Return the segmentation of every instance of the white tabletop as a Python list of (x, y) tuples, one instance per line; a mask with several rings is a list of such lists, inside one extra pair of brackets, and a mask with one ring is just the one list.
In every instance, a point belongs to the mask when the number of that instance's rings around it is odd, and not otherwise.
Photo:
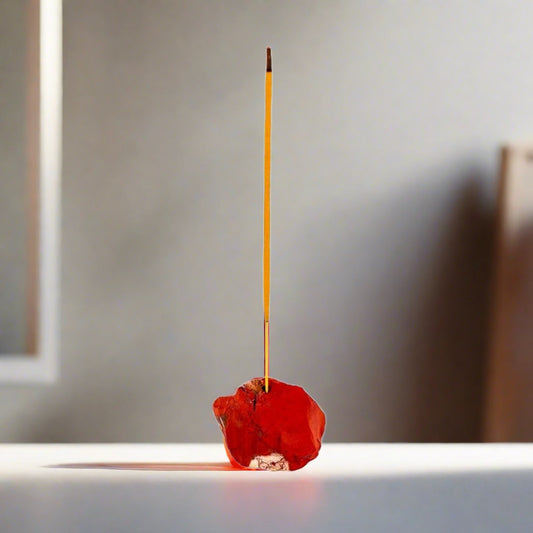
[(90, 532), (229, 531), (233, 532), (334, 531), (395, 532), (502, 531), (533, 531), (533, 445), (491, 445), (325, 444), (318, 459), (298, 472), (256, 472), (230, 470), (221, 444), (181, 444), (147, 445), (129, 444), (65, 445), (0, 445), (0, 532)]

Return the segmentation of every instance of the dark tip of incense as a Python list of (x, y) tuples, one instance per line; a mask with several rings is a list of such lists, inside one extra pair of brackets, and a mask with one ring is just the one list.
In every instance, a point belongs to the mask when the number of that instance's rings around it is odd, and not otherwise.
[(267, 52), (266, 71), (268, 72), (272, 72), (271, 50), (271, 48), (269, 47), (267, 47), (266, 53)]

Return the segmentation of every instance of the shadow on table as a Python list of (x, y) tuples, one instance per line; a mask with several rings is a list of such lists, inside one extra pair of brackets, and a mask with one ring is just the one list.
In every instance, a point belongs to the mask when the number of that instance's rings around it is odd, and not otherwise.
[(72, 469), (117, 470), (146, 471), (237, 471), (242, 469), (235, 468), (228, 462), (198, 462), (176, 463), (165, 463), (109, 462), (95, 462), (93, 463), (67, 463), (47, 466), (47, 468)]

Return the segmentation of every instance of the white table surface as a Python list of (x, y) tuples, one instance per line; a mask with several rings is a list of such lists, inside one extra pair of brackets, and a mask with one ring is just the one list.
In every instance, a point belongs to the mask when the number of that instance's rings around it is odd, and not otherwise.
[(256, 472), (230, 470), (222, 444), (189, 444), (141, 445), (137, 444), (0, 445), (0, 532), (133, 532), (186, 531), (279, 532), (290, 531), (433, 532), (533, 532), (533, 445), (325, 444), (318, 459), (298, 472)]

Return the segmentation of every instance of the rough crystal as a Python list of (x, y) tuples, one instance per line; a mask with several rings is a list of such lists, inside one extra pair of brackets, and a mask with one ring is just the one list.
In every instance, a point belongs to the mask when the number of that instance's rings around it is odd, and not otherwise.
[(284, 383), (273, 378), (269, 378), (269, 393), (264, 392), (264, 378), (254, 378), (237, 389), (233, 396), (218, 397), (213, 404), (213, 411), (223, 433), (226, 450), (231, 463), (242, 468), (265, 470), (296, 470), (304, 466), (318, 455), (325, 426), (325, 416), (319, 406), (301, 387)]

